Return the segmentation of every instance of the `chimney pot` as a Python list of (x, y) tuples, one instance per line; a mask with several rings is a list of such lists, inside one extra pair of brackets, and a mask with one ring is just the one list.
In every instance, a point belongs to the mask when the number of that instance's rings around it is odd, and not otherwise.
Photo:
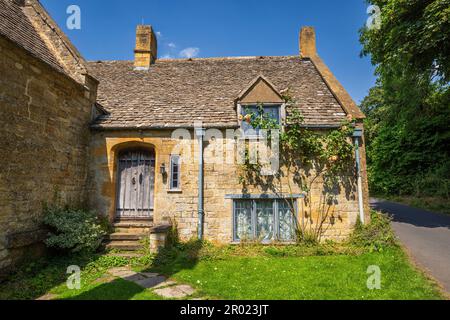
[(135, 59), (134, 63), (135, 69), (140, 69), (144, 70), (149, 68), (151, 64), (155, 62), (157, 58), (157, 40), (154, 31), (150, 25), (138, 25), (136, 31), (136, 46), (134, 51), (135, 55)]
[(313, 57), (317, 55), (316, 44), (316, 38), (315, 29), (312, 27), (304, 27), (301, 29), (300, 36), (300, 55), (304, 58)]

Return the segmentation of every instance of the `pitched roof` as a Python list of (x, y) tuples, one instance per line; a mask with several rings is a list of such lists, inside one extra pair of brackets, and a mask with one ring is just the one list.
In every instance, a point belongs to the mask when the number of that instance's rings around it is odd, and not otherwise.
[(288, 89), (294, 101), (292, 107), (300, 109), (305, 119), (306, 124), (314, 126), (335, 126), (345, 119), (346, 113), (325, 82), (313, 63), (308, 59), (303, 59), (297, 56), (263, 57), (215, 58), (178, 60), (159, 60), (146, 71), (134, 71), (132, 61), (103, 61), (88, 63), (90, 71), (100, 82), (98, 94), (98, 101), (109, 113), (98, 118), (92, 127), (102, 129), (193, 127), (195, 121), (202, 121), (206, 127), (234, 127), (238, 126), (235, 104), (236, 97), (245, 89), (249, 87), (257, 76), (262, 75), (281, 91)]
[(20, 47), (24, 49), (33, 56), (47, 64), (57, 71), (69, 77), (83, 86), (87, 84), (86, 75), (95, 82), (97, 81), (87, 73), (86, 62), (79, 52), (64, 33), (58, 26), (38, 0), (0, 0), (0, 36), (5, 37)]
[(13, 0), (0, 0), (0, 34), (24, 49), (37, 58), (48, 64), (59, 72), (64, 72), (63, 66), (59, 63), (57, 58), (45, 43), (43, 39), (36, 30), (32, 24), (25, 11), (23, 6), (18, 5), (17, 1)]
[[(262, 75), (260, 75), (250, 83), (251, 84), (240, 93), (235, 102), (248, 103), (258, 103), (265, 102), (269, 103), (272, 102), (279, 103), (283, 103), (283, 98), (278, 89), (268, 80)], [(261, 94), (265, 98), (261, 101)]]

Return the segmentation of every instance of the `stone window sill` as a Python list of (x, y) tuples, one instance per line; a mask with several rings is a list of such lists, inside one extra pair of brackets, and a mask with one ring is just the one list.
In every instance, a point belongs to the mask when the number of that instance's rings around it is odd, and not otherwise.
[(166, 191), (169, 193), (174, 193), (174, 194), (178, 193), (182, 193), (182, 190), (180, 189), (171, 189)]

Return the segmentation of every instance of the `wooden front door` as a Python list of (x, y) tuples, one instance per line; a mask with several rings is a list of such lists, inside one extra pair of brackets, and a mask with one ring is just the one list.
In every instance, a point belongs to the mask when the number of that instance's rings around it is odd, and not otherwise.
[(129, 150), (119, 154), (118, 167), (118, 187), (117, 212), (116, 214), (118, 219), (140, 219), (151, 218), (153, 213), (154, 197), (155, 156), (152, 151), (139, 149), (135, 150)]

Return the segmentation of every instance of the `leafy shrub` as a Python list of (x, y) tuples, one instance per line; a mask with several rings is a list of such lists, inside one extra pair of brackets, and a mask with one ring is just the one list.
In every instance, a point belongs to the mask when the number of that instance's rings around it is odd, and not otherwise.
[(50, 207), (45, 210), (44, 224), (48, 226), (50, 230), (49, 236), (44, 243), (49, 247), (74, 252), (93, 252), (100, 246), (102, 239), (107, 233), (104, 222), (93, 212), (73, 209), (54, 207)]
[(372, 210), (371, 215), (371, 222), (365, 226), (358, 220), (354, 230), (349, 240), (350, 244), (359, 247), (363, 247), (369, 249), (371, 252), (376, 251), (383, 251), (385, 248), (398, 245), (391, 227), (391, 219), (386, 215)]

